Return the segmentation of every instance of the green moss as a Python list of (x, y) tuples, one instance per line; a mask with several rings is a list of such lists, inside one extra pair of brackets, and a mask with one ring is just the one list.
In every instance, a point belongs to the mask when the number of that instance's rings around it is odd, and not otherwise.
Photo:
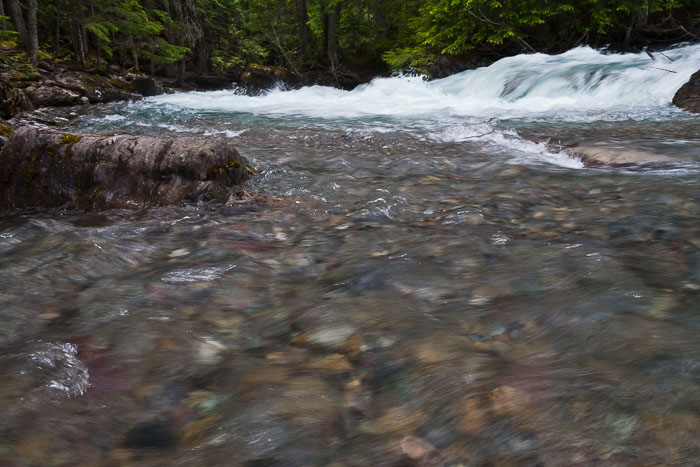
[(6, 125), (0, 123), (0, 136), (4, 136), (9, 138), (12, 134), (14, 130), (14, 128), (10, 126)]
[(60, 144), (63, 145), (70, 144), (74, 144), (78, 142), (82, 139), (82, 136), (78, 135), (74, 135), (69, 133), (65, 133), (61, 138), (61, 140)]
[(225, 164), (212, 167), (208, 171), (208, 179), (213, 179), (224, 171), (228, 171), (232, 169), (239, 169), (243, 167), (240, 161), (236, 160), (232, 160)]

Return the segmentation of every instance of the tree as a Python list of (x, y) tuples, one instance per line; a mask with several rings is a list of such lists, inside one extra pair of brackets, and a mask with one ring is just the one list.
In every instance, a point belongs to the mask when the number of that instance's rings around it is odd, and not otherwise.
[(0, 31), (4, 31), (7, 29), (7, 25), (6, 21), (7, 17), (5, 16), (4, 1), (0, 0)]
[(37, 0), (26, 0), (27, 7), (26, 36), (26, 46), (29, 63), (36, 66), (38, 60), (38, 39), (37, 16)]
[(7, 6), (13, 23), (14, 23), (15, 29), (18, 33), (18, 37), (20, 44), (26, 44), (27, 37), (27, 33), (24, 19), (22, 11), (22, 7), (19, 0), (8, 0)]
[(296, 8), (296, 12), (297, 32), (298, 36), (300, 57), (303, 62), (308, 61), (311, 55), (312, 49), (312, 33), (308, 24), (309, 20), (307, 4), (307, 0), (295, 0)]

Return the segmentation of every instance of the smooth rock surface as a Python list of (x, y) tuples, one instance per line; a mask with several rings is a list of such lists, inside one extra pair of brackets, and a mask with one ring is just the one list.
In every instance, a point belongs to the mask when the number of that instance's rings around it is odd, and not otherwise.
[(573, 155), (577, 156), (588, 166), (606, 165), (613, 166), (640, 163), (665, 162), (678, 162), (680, 159), (660, 154), (633, 148), (620, 148), (601, 146), (578, 146), (570, 149), (570, 151)]
[(245, 181), (253, 172), (252, 166), (227, 141), (219, 139), (185, 138), (169, 139), (136, 136), (124, 134), (112, 135), (74, 135), (56, 131), (26, 126), (14, 130), (0, 152), (0, 210), (29, 207), (76, 207), (84, 209), (121, 208), (176, 204), (185, 201), (227, 200), (231, 187)]
[(695, 113), (700, 113), (700, 70), (691, 76), (690, 80), (678, 90), (673, 99), (673, 104), (687, 111)]

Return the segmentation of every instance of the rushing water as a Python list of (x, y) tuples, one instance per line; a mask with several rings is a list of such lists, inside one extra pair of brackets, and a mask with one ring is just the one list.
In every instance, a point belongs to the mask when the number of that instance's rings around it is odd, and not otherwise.
[[(242, 187), (270, 198), (266, 202), (228, 207), (201, 205), (85, 214), (50, 211), (13, 213), (0, 218), (0, 464), (7, 465), (621, 465), (691, 465), (700, 457), (700, 306), (700, 118), (674, 108), (669, 100), (700, 64), (700, 45), (691, 45), (656, 54), (605, 54), (583, 47), (558, 56), (526, 55), (504, 59), (489, 67), (430, 82), (417, 77), (381, 78), (350, 92), (318, 87), (246, 97), (233, 91), (175, 94), (95, 109), (70, 124), (73, 131), (127, 130), (138, 134), (228, 137), (262, 173)], [(638, 150), (665, 157), (665, 162), (587, 169), (577, 158), (549, 151), (544, 140)]]

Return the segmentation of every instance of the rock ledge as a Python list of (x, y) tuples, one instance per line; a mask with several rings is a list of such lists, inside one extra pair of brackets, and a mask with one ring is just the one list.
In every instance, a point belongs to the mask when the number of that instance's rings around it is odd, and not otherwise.
[(0, 149), (0, 210), (30, 207), (63, 207), (95, 210), (111, 208), (136, 208), (159, 205), (169, 205), (189, 201), (226, 201), (233, 186), (240, 184), (255, 172), (248, 162), (227, 140), (207, 138), (182, 138), (170, 139), (136, 136), (125, 134), (79, 135), (27, 126), (13, 130), (0, 124), (0, 132), (6, 139)]

